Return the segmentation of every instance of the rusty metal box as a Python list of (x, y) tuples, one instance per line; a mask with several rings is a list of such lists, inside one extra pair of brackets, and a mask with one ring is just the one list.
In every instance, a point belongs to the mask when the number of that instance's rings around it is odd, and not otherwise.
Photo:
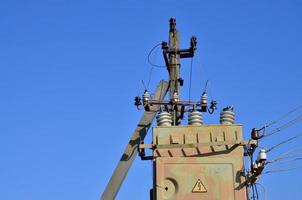
[(246, 190), (244, 184), (244, 178), (242, 175), (244, 167), (243, 162), (242, 129), (241, 125), (201, 125), (199, 126), (187, 126), (153, 127), (153, 142), (154, 148), (153, 152), (154, 162), (154, 179), (153, 200), (236, 200), (246, 200)]

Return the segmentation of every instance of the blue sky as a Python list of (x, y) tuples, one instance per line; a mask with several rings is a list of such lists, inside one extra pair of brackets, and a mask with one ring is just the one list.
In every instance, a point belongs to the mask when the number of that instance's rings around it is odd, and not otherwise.
[[(147, 83), (151, 67), (146, 61), (146, 56), (152, 47), (168, 37), (168, 21), (171, 16), (176, 17), (181, 36), (181, 47), (188, 47), (190, 35), (196, 35), (198, 40), (197, 55), (193, 60), (192, 97), (198, 100), (207, 79), (209, 80), (213, 97), (218, 101), (220, 109), (228, 105), (234, 105), (236, 114), (236, 122), (244, 125), (244, 137), (248, 139), (251, 128), (260, 126), (284, 113), (294, 107), (301, 104), (302, 94), (301, 76), (302, 72), (302, 22), (302, 1), (151, 1), (75, 1), (53, 0), (36, 1), (32, 0), (16, 1), (0, 1), (0, 158), (0, 199), (11, 200), (35, 200), (98, 199), (107, 183), (142, 112), (133, 107), (133, 97), (143, 92), (142, 79)], [(130, 171), (121, 189), (117, 199), (147, 200), (152, 183), (152, 171), (150, 162), (137, 159)], [(268, 199), (300, 199), (302, 194), (300, 189), (301, 171), (266, 175), (259, 181), (265, 185)], [(298, 124), (264, 141), (262, 146), (270, 146), (301, 131), (302, 125)], [(188, 98), (189, 68), (189, 59), (182, 63), (181, 73), (186, 82), (181, 93), (183, 98)], [(152, 92), (159, 80), (167, 78), (167, 71), (154, 68), (149, 88)], [(298, 139), (271, 153), (270, 157), (274, 157), (283, 152), (301, 146), (302, 139)], [(160, 64), (164, 63), (159, 49), (151, 57), (154, 62)], [(217, 123), (219, 117), (216, 113), (214, 116), (204, 115), (205, 123)]]

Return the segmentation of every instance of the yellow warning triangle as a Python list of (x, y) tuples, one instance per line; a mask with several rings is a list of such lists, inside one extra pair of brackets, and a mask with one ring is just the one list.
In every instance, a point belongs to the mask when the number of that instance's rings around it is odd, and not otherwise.
[(206, 193), (207, 191), (205, 187), (200, 179), (198, 179), (194, 187), (193, 188), (192, 193)]

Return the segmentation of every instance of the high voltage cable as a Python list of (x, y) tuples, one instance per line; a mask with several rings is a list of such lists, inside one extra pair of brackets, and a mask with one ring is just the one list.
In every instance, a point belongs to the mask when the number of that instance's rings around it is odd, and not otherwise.
[(279, 161), (281, 160), (270, 162), (270, 161), (265, 164), (284, 164), (293, 162), (297, 161), (302, 160), (302, 157), (297, 157), (299, 158), (296, 158), (288, 160), (282, 161), (283, 160)]
[(296, 149), (292, 149), (286, 152), (279, 155), (280, 156), (276, 158), (271, 161), (272, 162), (274, 162), (280, 160), (284, 160), (284, 159), (296, 157), (296, 156), (301, 154), (302, 156), (302, 152), (300, 152), (302, 149), (302, 148), (298, 148)]
[(266, 125), (262, 126), (266, 128), (271, 126), (271, 125), (275, 124), (288, 116), (293, 113), (302, 108), (302, 104), (298, 106), (293, 109), (282, 115), (278, 118), (275, 120), (270, 122)]
[(290, 168), (284, 169), (271, 170), (261, 173), (264, 174), (274, 173), (283, 172), (291, 171), (295, 170), (302, 169), (302, 166), (299, 166), (297, 167)]
[(295, 159), (300, 156), (302, 156), (302, 152), (301, 152), (291, 155), (280, 157), (277, 158), (270, 161), (265, 162), (268, 164), (279, 162), (283, 162), (281, 161), (286, 162), (288, 162), (283, 160), (286, 160), (291, 159), (291, 160)]
[(264, 200), (266, 200), (266, 191), (265, 187), (261, 184), (259, 183), (255, 183), (255, 184), (260, 186), (263, 190), (264, 195), (262, 196), (264, 196)]
[(147, 58), (149, 64), (155, 67), (161, 68), (165, 68), (167, 67), (163, 65), (159, 65), (152, 63), (150, 57), (152, 53), (155, 49), (161, 45), (161, 43), (160, 43), (156, 45), (149, 51)]
[(282, 130), (287, 128), (301, 121), (302, 119), (302, 115), (299, 115), (299, 116), (288, 122), (268, 132), (263, 135), (265, 137), (267, 137), (279, 132)]
[(266, 151), (266, 152), (270, 152), (271, 151), (279, 146), (280, 146), (286, 143), (299, 137), (302, 136), (302, 132), (300, 132), (300, 133), (294, 136), (279, 143), (273, 146), (267, 150)]
[(150, 69), (148, 80), (146, 88), (148, 89), (151, 81), (153, 69), (154, 67), (161, 68), (165, 68), (166, 66), (159, 65), (152, 63), (151, 59), (150, 58), (151, 55), (154, 50), (162, 44), (160, 42), (158, 45), (157, 43), (154, 47), (153, 46), (150, 50), (147, 56), (147, 60), (148, 62), (152, 67)]

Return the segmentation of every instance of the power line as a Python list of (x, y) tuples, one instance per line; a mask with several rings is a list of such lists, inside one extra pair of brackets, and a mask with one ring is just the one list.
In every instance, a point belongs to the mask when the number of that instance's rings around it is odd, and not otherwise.
[(294, 136), (279, 143), (273, 146), (267, 150), (266, 151), (266, 152), (270, 152), (271, 151), (279, 146), (280, 146), (286, 143), (299, 137), (302, 136), (302, 132), (300, 132), (300, 133)]
[(270, 131), (266, 133), (265, 132), (263, 137), (267, 137), (279, 132), (284, 129), (285, 129), (301, 121), (302, 119), (302, 115), (299, 115), (299, 116), (288, 122)]
[(166, 66), (160, 65), (159, 65), (152, 63), (150, 57), (152, 53), (155, 49), (161, 45), (161, 43), (160, 43), (156, 45), (149, 51), (147, 58), (149, 64), (155, 67), (162, 68), (166, 68)]
[(268, 164), (269, 164), (285, 160), (290, 159), (296, 158), (297, 157), (302, 156), (302, 152), (300, 152), (302, 149), (302, 148), (297, 148), (299, 149), (291, 149), (291, 150), (284, 153), (280, 154), (280, 156), (270, 161), (265, 162)]
[(289, 168), (285, 169), (274, 170), (270, 170), (265, 172), (263, 172), (263, 174), (276, 173), (282, 172), (286, 172), (295, 170), (302, 169), (302, 166), (298, 166), (298, 167)]
[(259, 200), (259, 196), (257, 186), (258, 185), (254, 184), (256, 195), (257, 200)]
[(281, 160), (269, 162), (266, 163), (268, 164), (282, 164), (289, 163), (297, 161), (302, 160), (302, 157), (298, 157), (298, 158), (291, 159), (283, 161)]
[(266, 191), (265, 187), (261, 184), (259, 183), (255, 183), (255, 184), (260, 186), (263, 190), (264, 195), (262, 196), (264, 196), (264, 200), (266, 200)]
[(150, 57), (154, 50), (160, 46), (162, 44), (160, 43), (151, 48), (147, 56), (147, 60), (148, 62), (152, 67), (150, 68), (148, 80), (146, 87), (148, 90), (151, 80), (154, 66), (155, 67), (160, 68), (164, 68), (167, 66), (163, 66), (152, 63), (151, 59)]
[(293, 109), (282, 115), (278, 118), (275, 120), (270, 122), (266, 125), (262, 126), (265, 127), (267, 127), (265, 128), (272, 126), (274, 124), (275, 124), (285, 118), (298, 110), (302, 108), (302, 104), (298, 106)]

